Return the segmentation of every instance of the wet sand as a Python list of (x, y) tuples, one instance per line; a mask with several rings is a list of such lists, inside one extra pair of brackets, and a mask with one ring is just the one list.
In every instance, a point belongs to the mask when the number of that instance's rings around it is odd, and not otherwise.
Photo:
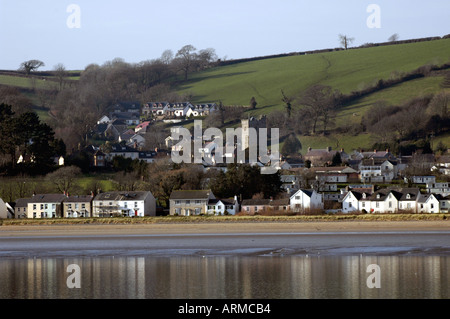
[(443, 221), (331, 221), (317, 221), (312, 222), (308, 221), (296, 222), (252, 222), (176, 223), (134, 224), (110, 224), (66, 225), (41, 225), (19, 226), (0, 226), (0, 237), (21, 236), (67, 236), (72, 235), (76, 236), (109, 235), (139, 235), (162, 234), (201, 234), (272, 233), (287, 233), (310, 232), (316, 233), (323, 232), (376, 232), (397, 231), (401, 232), (422, 231), (450, 231), (450, 221)]
[(424, 255), (450, 255), (450, 223), (446, 221), (422, 221), (386, 222), (341, 221), (337, 222), (259, 222), (142, 224), (124, 225), (46, 225), (24, 226), (0, 226), (0, 257), (13, 258), (23, 257), (116, 256), (242, 256), (311, 255), (347, 255), (360, 254), (393, 255), (409, 254)]

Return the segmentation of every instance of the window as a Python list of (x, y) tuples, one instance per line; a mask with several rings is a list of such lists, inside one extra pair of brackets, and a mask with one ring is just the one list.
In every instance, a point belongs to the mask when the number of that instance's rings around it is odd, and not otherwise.
[(72, 204), (68, 204), (67, 207), (68, 205), (68, 209), (72, 209)]
[(81, 207), (83, 209), (85, 209), (85, 204), (82, 204)]
[(392, 203), (393, 202), (389, 201), (389, 208), (392, 208)]
[(434, 204), (431, 204), (430, 208), (431, 207), (432, 210), (434, 208)]
[(365, 202), (362, 202), (362, 207), (365, 207)]
[(187, 200), (185, 201), (186, 205), (190, 205), (190, 200)]
[(411, 208), (411, 203), (407, 203), (407, 207), (408, 209)]
[(420, 208), (423, 209), (424, 207), (423, 203), (422, 205), (421, 203)]
[(300, 196), (295, 196), (296, 201), (297, 200), (300, 200)]
[(259, 211), (258, 210), (258, 207), (256, 205), (255, 207), (255, 212)]
[(48, 204), (45, 204), (45, 209), (48, 209)]
[(112, 206), (114, 204), (111, 202), (109, 202), (109, 205)]
[(352, 208), (352, 203), (350, 201), (349, 206), (349, 208)]
[(79, 209), (79, 205), (77, 202), (75, 205), (75, 210), (78, 210)]
[(201, 204), (201, 200), (195, 200), (195, 204), (200, 205)]
[(249, 207), (246, 207), (246, 210), (247, 212), (251, 210), (250, 209)]
[(376, 208), (379, 208), (379, 202), (376, 202)]
[(56, 208), (56, 204), (52, 204), (52, 209), (55, 209)]
[(134, 207), (137, 208), (138, 206), (138, 202), (134, 202)]
[(124, 201), (124, 206), (126, 209), (128, 205), (127, 204), (129, 203), (125, 202)]
[(40, 206), (41, 211), (42, 210), (44, 209), (44, 205), (42, 203)]
[(176, 200), (175, 203), (175, 205), (180, 205), (181, 203), (181, 201), (180, 200)]

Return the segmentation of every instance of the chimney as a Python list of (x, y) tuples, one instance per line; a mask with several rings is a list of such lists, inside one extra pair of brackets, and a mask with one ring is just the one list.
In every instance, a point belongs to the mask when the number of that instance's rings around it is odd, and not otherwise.
[(311, 151), (313, 149), (310, 147), (308, 147), (308, 151)]
[(375, 148), (374, 153), (377, 153), (377, 150)]
[(330, 152), (332, 149), (332, 147), (328, 146), (327, 148), (327, 152)]
[(93, 199), (94, 196), (94, 192), (92, 190), (91, 192), (91, 196)]
[(389, 153), (389, 149), (387, 147), (386, 152), (387, 153)]

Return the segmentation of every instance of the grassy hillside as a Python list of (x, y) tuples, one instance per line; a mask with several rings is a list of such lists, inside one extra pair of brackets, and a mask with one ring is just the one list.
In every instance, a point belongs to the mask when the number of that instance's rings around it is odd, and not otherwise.
[(210, 69), (193, 75), (189, 81), (179, 86), (179, 92), (190, 92), (194, 95), (193, 102), (199, 102), (221, 101), (228, 105), (248, 105), (251, 97), (255, 96), (258, 102), (258, 112), (265, 112), (282, 107), (280, 90), (283, 89), (287, 95), (297, 94), (309, 86), (318, 83), (329, 85), (345, 94), (371, 84), (380, 79), (389, 79), (393, 72), (404, 72), (411, 71), (425, 64), (440, 64), (450, 61), (450, 38), (435, 41), (374, 47), (307, 55), (277, 58), (243, 63)]
[[(284, 111), (284, 105), (281, 99), (281, 90), (293, 97), (308, 87), (318, 83), (330, 86), (346, 94), (374, 85), (380, 79), (386, 80), (403, 72), (410, 72), (424, 65), (440, 65), (450, 62), (450, 38), (432, 41), (364, 48), (307, 55), (292, 56), (249, 62), (214, 68), (192, 75), (190, 80), (178, 87), (180, 93), (190, 92), (193, 96), (193, 102), (216, 102), (221, 101), (226, 105), (248, 105), (253, 95), (258, 103), (256, 110), (249, 111), (251, 115), (268, 114), (278, 111)], [(405, 82), (369, 95), (343, 106), (337, 114), (336, 125), (340, 126), (351, 123), (358, 123), (375, 101), (383, 100), (392, 105), (401, 104), (413, 98), (441, 90), (442, 76), (433, 76)], [(374, 142), (370, 135), (364, 134), (359, 136), (333, 135), (334, 136), (300, 137), (304, 150), (309, 146), (313, 148), (329, 146), (350, 149), (357, 147), (369, 148)], [(438, 137), (445, 142), (449, 139)]]

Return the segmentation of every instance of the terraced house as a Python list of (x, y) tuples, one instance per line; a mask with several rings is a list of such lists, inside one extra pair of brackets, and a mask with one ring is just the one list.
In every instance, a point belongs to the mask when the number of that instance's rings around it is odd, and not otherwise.
[(441, 201), (445, 201), (445, 198), (438, 194), (422, 194), (418, 188), (397, 188), (395, 189), (381, 189), (376, 191), (372, 194), (364, 191), (352, 190), (346, 193), (342, 201), (342, 211), (345, 213), (362, 212), (373, 213), (400, 213), (404, 212), (417, 213), (437, 213), (441, 212), (440, 208), (442, 205)]
[(216, 198), (211, 190), (181, 190), (177, 191), (172, 191), (170, 198), (170, 215), (180, 215), (185, 216), (205, 214), (207, 213), (207, 208), (209, 201)]
[(67, 196), (63, 194), (36, 194), (28, 201), (27, 208), (27, 218), (54, 218), (63, 216), (62, 203)]
[(92, 201), (92, 217), (105, 217), (124, 216), (131, 217), (156, 216), (156, 199), (150, 191), (133, 191), (129, 192), (121, 191), (115, 191), (111, 192), (99, 193)]

